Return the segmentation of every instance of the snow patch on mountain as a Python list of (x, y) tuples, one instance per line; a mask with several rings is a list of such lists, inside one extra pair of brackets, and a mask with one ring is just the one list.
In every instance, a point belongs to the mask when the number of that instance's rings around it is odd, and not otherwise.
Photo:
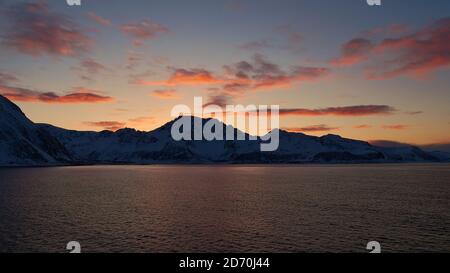
[[(38, 166), (88, 164), (146, 164), (169, 163), (309, 163), (313, 162), (322, 163), (389, 162), (432, 162), (446, 160), (444, 153), (428, 153), (416, 147), (411, 146), (391, 147), (378, 147), (363, 141), (347, 139), (337, 135), (327, 135), (320, 137), (310, 136), (300, 133), (292, 133), (277, 129), (279, 134), (279, 150), (272, 152), (260, 152), (260, 146), (265, 137), (250, 141), (250, 135), (217, 121), (217, 126), (222, 126), (224, 135), (228, 127), (234, 134), (234, 140), (219, 140), (210, 141), (204, 140), (188, 140), (174, 141), (171, 135), (171, 127), (179, 118), (167, 123), (154, 131), (146, 132), (126, 128), (115, 132), (109, 131), (96, 132), (67, 130), (46, 124), (36, 124), (29, 120), (17, 106), (4, 97), (0, 96), (0, 166)], [(196, 121), (204, 124), (211, 119), (200, 119), (196, 117), (179, 117), (191, 119), (191, 125)], [(243, 135), (245, 140), (236, 140), (238, 134)]]

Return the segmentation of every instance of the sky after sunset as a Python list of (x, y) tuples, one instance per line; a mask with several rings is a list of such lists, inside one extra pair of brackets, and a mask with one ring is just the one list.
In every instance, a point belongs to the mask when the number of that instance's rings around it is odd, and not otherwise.
[(122, 1), (83, 0), (81, 6), (68, 6), (64, 0), (32, 1), (0, 0), (0, 93), (18, 104), (31, 120), (77, 130), (115, 130), (126, 127), (142, 130), (152, 130), (169, 121), (171, 108), (177, 104), (193, 105), (193, 96), (202, 96), (205, 103), (221, 105), (233, 104), (280, 105), (281, 128), (313, 135), (335, 134), (362, 140), (386, 140), (417, 144), (450, 143), (450, 0), (384, 0), (379, 7), (368, 6), (365, 0), (214, 0), (160, 1), (144, 0)]

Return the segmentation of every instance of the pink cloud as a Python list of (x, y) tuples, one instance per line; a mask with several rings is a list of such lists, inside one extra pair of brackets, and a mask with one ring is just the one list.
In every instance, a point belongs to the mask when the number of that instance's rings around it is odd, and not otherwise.
[(386, 105), (358, 105), (354, 106), (334, 107), (315, 109), (296, 108), (288, 109), (280, 109), (280, 116), (324, 116), (328, 115), (337, 116), (360, 116), (383, 115), (388, 115), (392, 114), (396, 111), (393, 107)]
[(343, 45), (341, 51), (341, 56), (331, 61), (333, 65), (349, 66), (364, 62), (368, 62), (372, 64), (367, 70), (367, 75), (369, 79), (389, 79), (405, 75), (409, 75), (417, 77), (423, 77), (439, 69), (449, 68), (450, 64), (450, 33), (450, 17), (447, 17), (411, 34), (403, 34), (405, 30), (405, 26), (391, 26), (390, 34), (396, 33), (398, 37), (392, 38), (385, 38), (378, 42), (373, 41), (363, 38), (357, 38), (350, 41)]
[(450, 17), (438, 21), (431, 25), (414, 34), (398, 38), (384, 40), (374, 48), (375, 54), (396, 54), (396, 56), (385, 62), (387, 68), (380, 71), (371, 71), (371, 78), (382, 79), (391, 78), (406, 74), (418, 76), (426, 75), (438, 69), (450, 66)]
[(225, 65), (221, 74), (214, 73), (208, 70), (195, 68), (188, 69), (180, 68), (171, 68), (171, 73), (168, 79), (159, 81), (139, 79), (133, 82), (137, 84), (147, 86), (162, 86), (167, 87), (187, 85), (196, 86), (201, 86), (205, 85), (215, 90), (212, 97), (219, 98), (222, 104), (225, 99), (232, 99), (233, 97), (240, 96), (247, 91), (251, 91), (272, 89), (289, 86), (295, 83), (309, 82), (316, 81), (330, 74), (330, 69), (322, 67), (295, 66), (286, 71), (276, 64), (269, 61), (262, 55), (256, 53), (250, 61), (243, 61), (230, 65)]
[(366, 39), (358, 38), (359, 39), (354, 39), (348, 42), (342, 46), (341, 53), (340, 57), (331, 61), (331, 65), (342, 66), (349, 66), (354, 65), (367, 60), (368, 58), (368, 54), (373, 47), (372, 42)]
[(34, 102), (66, 104), (91, 103), (101, 103), (110, 102), (114, 100), (112, 97), (100, 95), (92, 92), (92, 90), (83, 88), (79, 88), (68, 94), (64, 95), (59, 95), (53, 92), (41, 92), (24, 88), (14, 87), (10, 86), (0, 85), (0, 94), (1, 94), (9, 99), (14, 101), (25, 102)]
[(330, 73), (330, 69), (319, 67), (310, 67), (298, 66), (294, 67), (288, 72), (284, 71), (277, 65), (268, 61), (261, 55), (258, 54), (253, 57), (252, 62), (242, 61), (232, 65), (228, 65), (224, 66), (225, 73), (220, 76), (215, 75), (214, 73), (205, 69), (191, 69), (177, 68), (173, 69), (169, 79), (161, 81), (153, 81), (137, 80), (137, 84), (148, 86), (166, 86), (189, 85), (221, 85), (223, 90), (233, 92), (243, 90), (253, 90), (257, 89), (289, 85), (295, 82), (300, 82), (313, 81), (323, 77)]
[(10, 19), (11, 24), (3, 38), (3, 44), (15, 49), (19, 52), (36, 56), (46, 54), (50, 55), (71, 56), (76, 56), (89, 49), (93, 41), (83, 33), (80, 27), (70, 20), (68, 16), (52, 12), (48, 8), (47, 4), (42, 1), (37, 3), (20, 3), (13, 6), (7, 10), (7, 15)]
[(224, 66), (226, 82), (223, 88), (224, 90), (232, 93), (237, 91), (254, 90), (264, 88), (273, 88), (287, 86), (297, 82), (315, 81), (330, 74), (330, 70), (328, 68), (320, 67), (314, 67), (296, 66), (291, 68), (289, 72), (282, 69), (277, 65), (267, 60), (263, 55), (255, 54), (251, 61), (242, 61), (232, 65)]

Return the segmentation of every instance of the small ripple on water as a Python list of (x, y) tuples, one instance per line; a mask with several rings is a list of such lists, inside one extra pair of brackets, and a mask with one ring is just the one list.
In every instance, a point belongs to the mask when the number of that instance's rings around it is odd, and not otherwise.
[(74, 240), (81, 241), (84, 252), (363, 252), (367, 241), (380, 240), (384, 251), (401, 252), (450, 252), (450, 170), (449, 165), (316, 166), (116, 166), (27, 169), (0, 169), (0, 252), (64, 252), (66, 242)]

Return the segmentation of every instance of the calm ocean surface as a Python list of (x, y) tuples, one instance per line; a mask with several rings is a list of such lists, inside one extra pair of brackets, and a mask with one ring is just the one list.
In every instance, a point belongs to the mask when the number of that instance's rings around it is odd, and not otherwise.
[(0, 252), (66, 252), (65, 247), (69, 241), (80, 241), (83, 252), (365, 252), (366, 243), (373, 240), (381, 242), (383, 252), (421, 252), (450, 251), (450, 164), (412, 164), (408, 165), (307, 165), (293, 166), (108, 166), (0, 169)]

